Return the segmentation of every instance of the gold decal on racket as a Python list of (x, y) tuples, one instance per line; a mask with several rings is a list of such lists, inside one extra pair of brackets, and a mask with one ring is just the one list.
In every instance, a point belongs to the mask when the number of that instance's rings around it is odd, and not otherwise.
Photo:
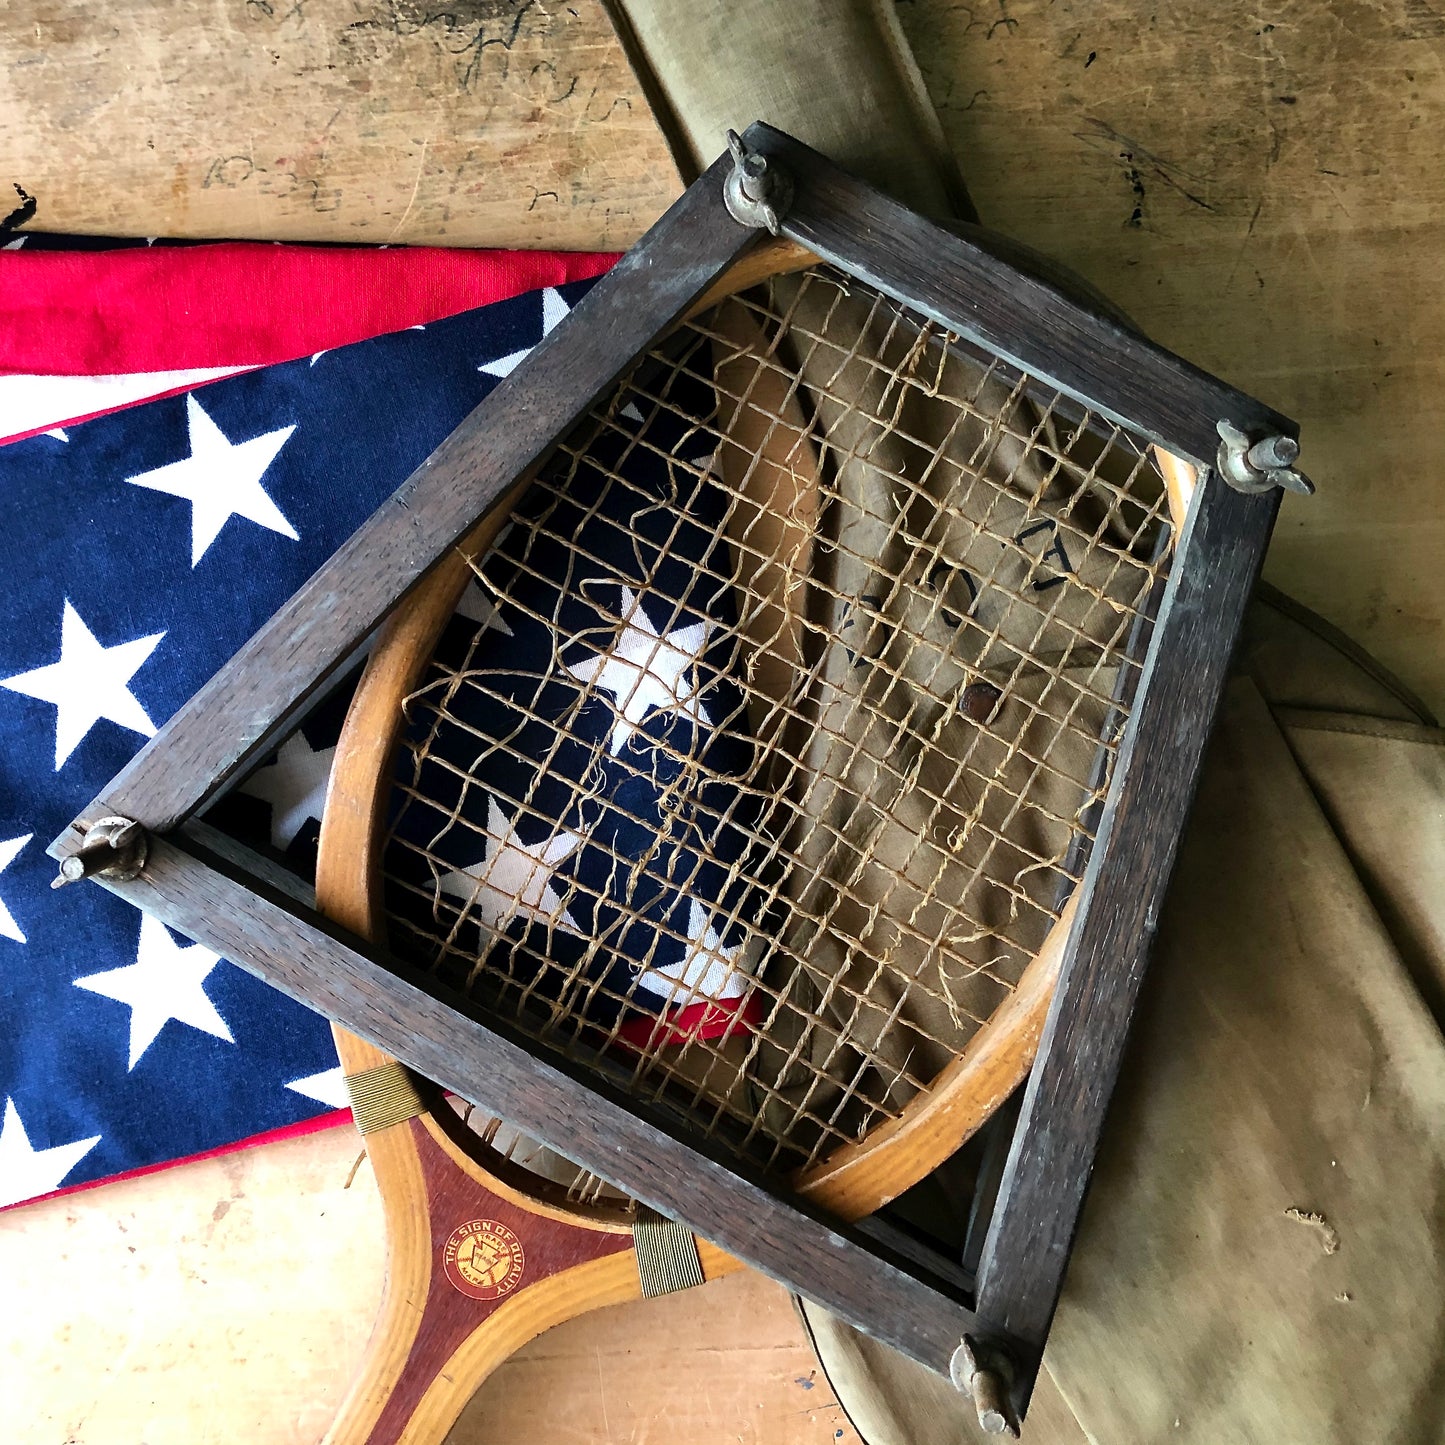
[(525, 1267), (525, 1255), (521, 1241), (513, 1231), (499, 1221), (488, 1219), (475, 1219), (462, 1224), (453, 1230), (443, 1246), (443, 1266), (447, 1279), (461, 1293), (477, 1300), (497, 1300), (510, 1293), (520, 1283)]

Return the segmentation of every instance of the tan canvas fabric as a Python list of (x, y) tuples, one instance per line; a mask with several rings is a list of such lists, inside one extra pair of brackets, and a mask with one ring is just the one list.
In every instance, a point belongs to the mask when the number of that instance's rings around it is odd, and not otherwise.
[(690, 181), (725, 148), (725, 133), (761, 119), (779, 127), (930, 215), (955, 215), (966, 207), (965, 191), (890, 0), (786, 0), (782, 3), (681, 3), (677, 0), (604, 0), (685, 180)]
[(1445, 1021), (1445, 738), (1440, 729), (1404, 723), (1383, 723), (1356, 713), (1281, 709), (1280, 721), (1291, 748), (1423, 999), (1437, 1020)]
[[(1254, 607), (1203, 782), (1027, 1433), (1038, 1445), (1170, 1441), (1227, 1442), (1430, 1441), (1445, 1438), (1445, 1220), (1440, 1203), (1445, 1140), (1445, 1047), (1441, 1034), (1445, 774), (1441, 738), (1404, 690), (1289, 600), (1267, 595)], [(912, 65), (884, 4), (750, 0), (680, 7), (653, 0), (614, 0), (650, 93), (663, 108), (684, 175), (720, 148), (722, 128), (760, 116), (786, 127), (926, 211), (958, 192)], [(871, 1445), (924, 1445), (977, 1438), (968, 1410), (943, 1382), (810, 1309), (807, 1315), (840, 1398)]]

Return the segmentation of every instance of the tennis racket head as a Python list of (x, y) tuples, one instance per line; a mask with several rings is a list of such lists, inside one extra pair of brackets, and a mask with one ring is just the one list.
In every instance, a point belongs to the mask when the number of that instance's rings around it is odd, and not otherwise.
[(841, 1214), (868, 1213), (941, 1163), (1024, 1076), (1043, 1020), (1074, 888), (1082, 875), (1192, 477), (1187, 466), (876, 290), (784, 244), (753, 251), (591, 409), (551, 456), (393, 616), (377, 645), (338, 748), (317, 873), (322, 906), (555, 1050), (677, 1115), (692, 1135), (806, 1188)]

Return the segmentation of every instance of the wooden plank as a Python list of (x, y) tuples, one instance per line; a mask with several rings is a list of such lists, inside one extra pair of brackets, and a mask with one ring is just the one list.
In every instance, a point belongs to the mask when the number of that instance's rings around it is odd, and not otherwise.
[[(495, 1021), (484, 1021), (465, 1000), (399, 964), (385, 967), (350, 944), (341, 931), (263, 887), (237, 879), (221, 859), (207, 859), (165, 838), (153, 838), (145, 870), (133, 881), (99, 880), (111, 891), (377, 1045), (432, 1081), (502, 1117), (521, 1132), (550, 1145), (603, 1179), (934, 1370), (946, 1373), (957, 1342), (975, 1325), (975, 1316), (954, 1293), (924, 1278), (914, 1266), (774, 1189), (688, 1140), (677, 1125), (590, 1074), (584, 1084), (577, 1066), (532, 1052), (539, 1046)], [(587, 1128), (578, 1129), (578, 1107), (587, 1108)]]
[(1251, 435), (1299, 434), (1294, 422), (1129, 329), (1074, 302), (1049, 285), (1007, 265), (975, 241), (950, 232), (867, 186), (806, 146), (764, 125), (756, 130), (756, 147), (786, 166), (796, 185), (796, 197), (782, 221), (783, 234), (1054, 387), (1174, 452), (1210, 466), (1218, 448), (1215, 420), (1227, 419)]
[(1079, 891), (1079, 910), (1034, 1070), (1030, 1077), (980, 1263), (977, 1299), (980, 1315), (991, 1324), (1041, 1347), (1052, 1318), (1142, 978), (1240, 623), (1268, 542), (1280, 495), (1245, 497), (1212, 477), (1197, 493), (1145, 667), (1137, 703), (1118, 755), (1112, 796)]
[(28, 0), (0, 30), (0, 170), (12, 208), (12, 180), (37, 203), (27, 229), (103, 235), (619, 250), (633, 243), (682, 190), (676, 170), (598, 0), (546, 6), (533, 0), (477, 0), (433, 6), (376, 0), (131, 0), (119, 11), (88, 0)]
[(628, 254), (297, 592), (162, 728), (53, 845), (57, 857), (74, 849), (82, 835), (80, 824), (111, 813), (135, 819), (157, 832), (166, 832), (268, 748), (393, 606), (518, 479), (537, 466), (583, 410), (758, 236), (726, 214), (721, 183), (731, 163), (725, 155), (670, 209), (645, 242)]

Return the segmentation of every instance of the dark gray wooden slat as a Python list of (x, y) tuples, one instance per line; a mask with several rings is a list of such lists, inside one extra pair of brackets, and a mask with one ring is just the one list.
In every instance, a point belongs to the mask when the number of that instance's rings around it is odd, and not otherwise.
[(1174, 452), (1211, 466), (1219, 444), (1214, 422), (1226, 418), (1251, 435), (1275, 433), (1297, 436), (1297, 426), (1289, 419), (1115, 321), (1078, 304), (1045, 282), (1007, 265), (975, 241), (957, 235), (920, 216), (842, 170), (816, 152), (771, 127), (760, 125), (749, 131), (749, 142), (784, 165), (795, 180), (795, 199), (782, 221), (782, 232), (834, 264), (974, 341), (1040, 380)]
[[(395, 604), (553, 444), (614, 381), (758, 235), (729, 217), (721, 191), (731, 161), (724, 156), (671, 208), (649, 233), (526, 358), (232, 659), (181, 708), (79, 817), (88, 822), (108, 813), (134, 818), (155, 831), (166, 831), (224, 786), (229, 778), (273, 744), (315, 693)], [(57, 857), (73, 850), (82, 835), (73, 826), (50, 846)]]
[(976, 1307), (988, 1322), (1041, 1348), (1054, 1312), (1142, 978), (1243, 614), (1266, 549), (1280, 495), (1244, 496), (1212, 476), (1196, 498), (1155, 632), (1134, 712), (1121, 745), (1111, 796), (1082, 884), (1078, 916), (1022, 1107), (980, 1264)]
[(96, 880), (123, 898), (404, 1061), (421, 1075), (491, 1111), (632, 1196), (929, 1367), (946, 1374), (957, 1343), (976, 1326), (975, 1316), (951, 1291), (927, 1279), (903, 1256), (787, 1197), (688, 1139), (666, 1116), (641, 1106), (592, 1076), (584, 1084), (567, 1064), (539, 1053), (540, 1046), (479, 1014), (426, 976), (372, 959), (339, 929), (253, 878), (233, 876), (231, 861), (196, 844), (207, 830), (188, 826), (181, 840), (154, 838), (141, 877), (127, 882)]

